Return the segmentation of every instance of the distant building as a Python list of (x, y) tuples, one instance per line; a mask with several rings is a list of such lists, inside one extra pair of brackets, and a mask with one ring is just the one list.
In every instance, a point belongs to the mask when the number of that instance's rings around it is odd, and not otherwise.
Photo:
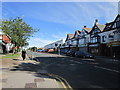
[(61, 40), (59, 40), (49, 44), (44, 46), (45, 49), (54, 49), (58, 47), (62, 48), (62, 46), (65, 42), (65, 40), (63, 39)]

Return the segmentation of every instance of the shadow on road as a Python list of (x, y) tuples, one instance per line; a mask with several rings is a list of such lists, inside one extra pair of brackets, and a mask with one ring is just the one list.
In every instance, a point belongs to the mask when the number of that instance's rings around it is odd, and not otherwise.
[(119, 86), (118, 83), (118, 75), (114, 73), (109, 72), (105, 72), (101, 70), (95, 68), (90, 65), (80, 64), (82, 63), (71, 62), (74, 61), (79, 61), (83, 62), (85, 61), (92, 62), (96, 62), (92, 60), (82, 60), (79, 58), (63, 57), (34, 57), (36, 58), (32, 59), (41, 63), (23, 63), (19, 65), (14, 67), (11, 71), (24, 71), (35, 72), (35, 76), (37, 77), (41, 77), (42, 75), (39, 73), (50, 73), (61, 76), (62, 77), (67, 80), (70, 85), (74, 88), (117, 88)]

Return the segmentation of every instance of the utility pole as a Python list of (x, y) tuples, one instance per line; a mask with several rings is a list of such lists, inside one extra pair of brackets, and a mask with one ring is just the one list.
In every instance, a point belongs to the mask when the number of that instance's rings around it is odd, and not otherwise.
[(60, 55), (60, 52), (61, 44), (59, 44), (58, 49), (58, 55)]

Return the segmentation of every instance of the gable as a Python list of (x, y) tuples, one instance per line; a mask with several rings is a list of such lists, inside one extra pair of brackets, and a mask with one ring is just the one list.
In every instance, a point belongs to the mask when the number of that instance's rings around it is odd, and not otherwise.
[(90, 34), (93, 34), (101, 32), (97, 25), (94, 25), (91, 31), (90, 30)]
[(120, 28), (120, 15), (118, 13), (118, 15), (113, 22), (107, 23), (106, 22), (106, 26), (104, 30), (105, 31), (112, 30), (116, 28)]
[(112, 26), (112, 29), (116, 28), (120, 28), (120, 16), (118, 15), (115, 20)]
[(81, 36), (86, 35), (88, 32), (84, 29), (82, 29)]

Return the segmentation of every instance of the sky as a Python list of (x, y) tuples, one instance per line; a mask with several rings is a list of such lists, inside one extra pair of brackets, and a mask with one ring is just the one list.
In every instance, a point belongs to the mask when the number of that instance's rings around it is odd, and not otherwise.
[(33, 37), (30, 37), (30, 40), (28, 40), (29, 44), (29, 47), (35, 46), (38, 47), (42, 47), (48, 44), (56, 41), (61, 39), (65, 39), (67, 34), (74, 34), (75, 32), (75, 30), (81, 30), (85, 24), (88, 28), (92, 28), (93, 24), (94, 26), (95, 19), (98, 19), (99, 24), (104, 24), (106, 23), (114, 20), (118, 13), (118, 3), (116, 2), (2, 2), (2, 17), (3, 19), (7, 19), (11, 17), (14, 18), (19, 16), (20, 17), (24, 17), (24, 21), (31, 25), (33, 28), (40, 29), (38, 32), (34, 33)]

